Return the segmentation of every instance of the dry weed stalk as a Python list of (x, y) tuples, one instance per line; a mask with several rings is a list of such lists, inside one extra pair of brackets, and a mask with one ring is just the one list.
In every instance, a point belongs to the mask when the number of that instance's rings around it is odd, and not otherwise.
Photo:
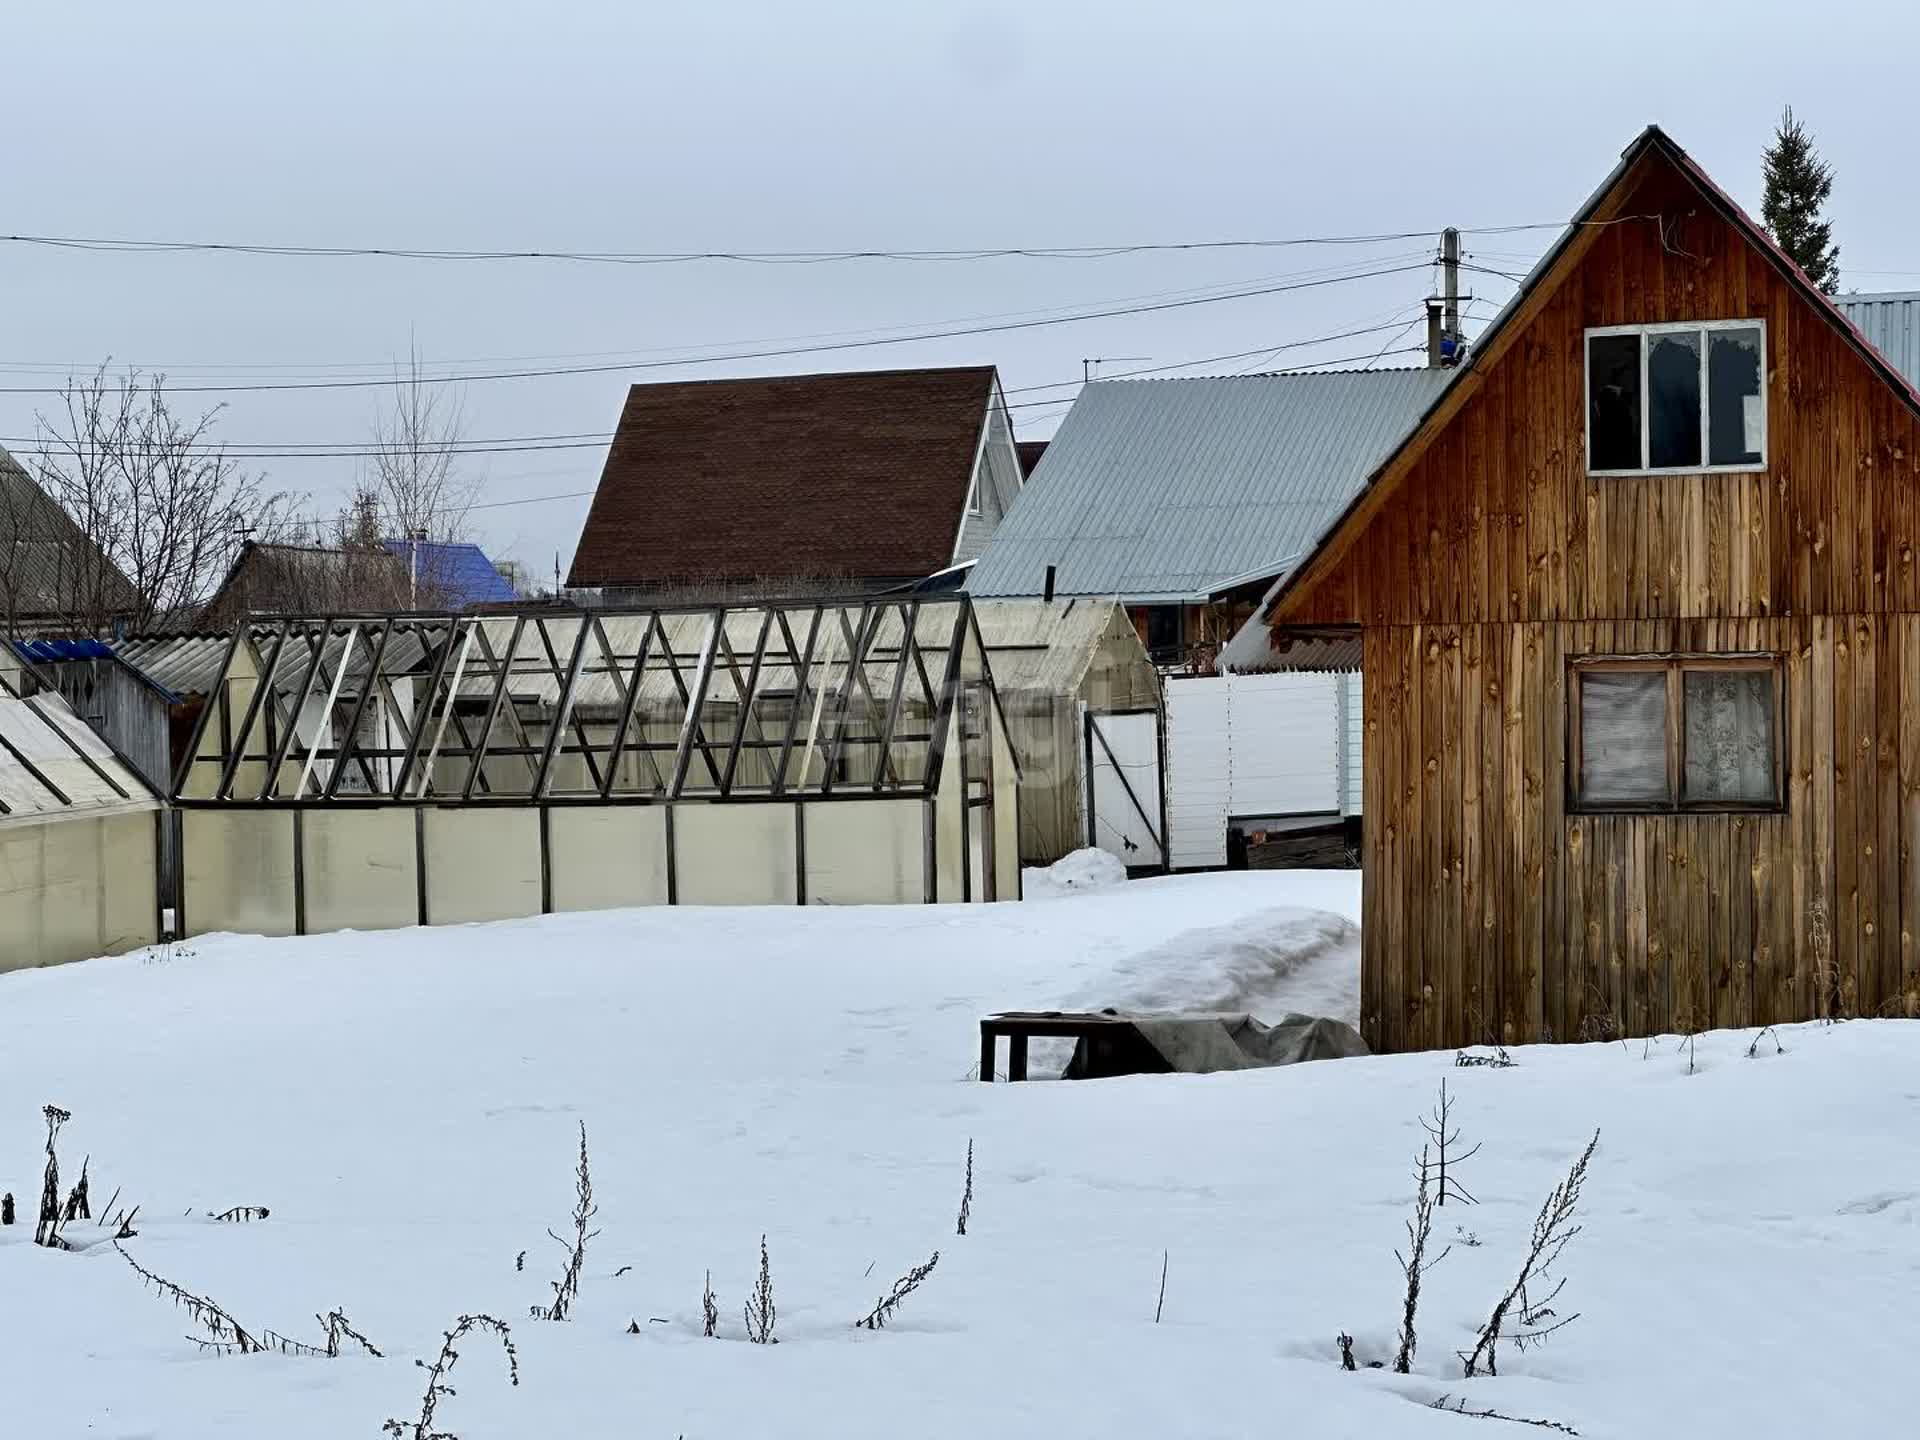
[(1392, 1368), (1396, 1373), (1409, 1374), (1417, 1343), (1415, 1324), (1421, 1281), (1425, 1273), (1444, 1260), (1451, 1250), (1450, 1245), (1430, 1260), (1425, 1257), (1437, 1200), (1436, 1192), (1430, 1181), (1431, 1174), (1429, 1152), (1424, 1146), (1416, 1170), (1418, 1180), (1414, 1218), (1406, 1223), (1409, 1245), (1405, 1256), (1395, 1251), (1405, 1278), (1403, 1317), (1398, 1349)]
[(205, 1347), (246, 1354), (266, 1348), (220, 1306), (208, 1298), (193, 1293), (145, 1268), (126, 1251), (116, 1239), (113, 1243), (115, 1249), (147, 1286), (182, 1309), (208, 1332), (208, 1338), (189, 1337)]
[(939, 1252), (935, 1251), (927, 1262), (912, 1269), (895, 1281), (889, 1294), (879, 1299), (873, 1310), (864, 1318), (855, 1322), (854, 1328), (873, 1330), (883, 1329), (902, 1303), (933, 1271), (939, 1261)]
[(965, 1181), (962, 1200), (959, 1208), (956, 1233), (960, 1236), (966, 1236), (973, 1194), (974, 1170), (973, 1161), (974, 1141), (970, 1138), (968, 1143), (965, 1170)]
[(389, 1418), (382, 1426), (383, 1433), (398, 1440), (458, 1440), (452, 1433), (435, 1428), (436, 1411), (441, 1400), (456, 1393), (446, 1380), (461, 1357), (455, 1343), (477, 1330), (498, 1337), (506, 1353), (510, 1384), (517, 1387), (519, 1383), (517, 1356), (509, 1327), (503, 1322), (486, 1314), (467, 1314), (459, 1316), (453, 1328), (446, 1332), (440, 1352), (430, 1366), (416, 1359), (416, 1364), (427, 1370), (428, 1376), (419, 1417), (412, 1422)]
[(1163, 1250), (1163, 1263), (1154, 1320), (1156, 1324), (1160, 1324), (1163, 1311), (1167, 1277), (1170, 1260), (1170, 1251)]
[(576, 1204), (573, 1215), (576, 1233), (571, 1244), (550, 1230), (549, 1236), (569, 1251), (568, 1263), (560, 1280), (552, 1283), (554, 1298), (550, 1305), (529, 1307), (533, 1318), (561, 1321), (568, 1319), (579, 1291), (583, 1269), (586, 1243), (601, 1232), (586, 1228), (597, 1213), (597, 1207), (593, 1202), (586, 1131), (582, 1120), (576, 1179)]
[(34, 1244), (49, 1248), (67, 1248), (58, 1233), (61, 1220), (57, 1150), (57, 1136), (62, 1125), (71, 1118), (70, 1112), (49, 1103), (42, 1107), (48, 1130), (46, 1144), (46, 1163), (43, 1180), (43, 1187), (34, 1236)]
[(217, 1214), (208, 1211), (209, 1218), (225, 1222), (245, 1222), (268, 1219), (270, 1212), (268, 1207), (248, 1205), (237, 1205)]
[(757, 1344), (769, 1344), (778, 1343), (775, 1333), (776, 1309), (770, 1275), (770, 1267), (765, 1234), (760, 1241), (760, 1262), (758, 1278), (754, 1291), (744, 1305), (744, 1316), (748, 1341)]
[(1554, 1421), (1509, 1415), (1495, 1410), (1490, 1407), (1484, 1410), (1469, 1410), (1464, 1397), (1456, 1399), (1449, 1395), (1443, 1395), (1428, 1408), (1450, 1414), (1503, 1421), (1576, 1436), (1580, 1433), (1570, 1425)]
[(708, 1338), (716, 1338), (719, 1313), (716, 1297), (711, 1287), (711, 1273), (709, 1269), (704, 1277), (702, 1306), (703, 1312), (703, 1337)]
[(82, 1173), (69, 1195), (62, 1212), (62, 1224), (72, 1223), (77, 1219), (91, 1219), (88, 1172), (90, 1164), (90, 1155), (83, 1158)]
[(12, 1226), (15, 1222), (15, 1200), (10, 1191), (0, 1195), (0, 1226)]
[(325, 1354), (330, 1358), (337, 1358), (341, 1351), (341, 1339), (346, 1338), (356, 1342), (375, 1358), (384, 1358), (382, 1353), (362, 1334), (352, 1327), (342, 1310), (336, 1309), (323, 1316), (315, 1315), (327, 1335)]
[(1512, 1068), (1517, 1064), (1503, 1046), (1493, 1046), (1491, 1054), (1486, 1055), (1476, 1054), (1469, 1050), (1461, 1050), (1456, 1053), (1455, 1068)]
[(1520, 1306), (1520, 1330), (1512, 1338), (1521, 1350), (1579, 1318), (1577, 1314), (1561, 1319), (1548, 1307), (1565, 1283), (1561, 1281), (1544, 1300), (1536, 1304), (1525, 1299), (1528, 1282), (1548, 1275), (1565, 1247), (1583, 1228), (1573, 1222), (1587, 1170), (1599, 1138), (1598, 1129), (1565, 1178), (1550, 1191), (1535, 1222), (1529, 1252), (1514, 1283), (1495, 1306), (1472, 1351), (1461, 1355), (1467, 1379), (1477, 1375), (1483, 1363), (1487, 1374), (1497, 1374), (1497, 1346), (1502, 1337), (1509, 1310), (1517, 1302)]
[[(1440, 1083), (1440, 1095), (1431, 1119), (1420, 1117), (1420, 1123), (1434, 1142), (1437, 1152), (1435, 1204), (1442, 1207), (1450, 1196), (1465, 1204), (1478, 1204), (1477, 1199), (1449, 1173), (1449, 1147), (1456, 1147), (1461, 1135), (1458, 1129), (1451, 1126), (1451, 1101), (1444, 1076)], [(1455, 1149), (1451, 1162), (1456, 1166), (1477, 1154), (1481, 1147), (1479, 1142), (1463, 1153)]]

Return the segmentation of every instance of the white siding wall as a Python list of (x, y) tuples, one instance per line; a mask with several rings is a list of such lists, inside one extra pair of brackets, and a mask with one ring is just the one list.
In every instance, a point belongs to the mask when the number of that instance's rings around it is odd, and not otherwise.
[[(996, 399), (994, 403), (986, 442), (980, 454), (974, 479), (974, 492), (979, 514), (968, 514), (962, 525), (954, 559), (955, 564), (978, 558), (1019, 492), (1021, 484), (1017, 453), (1014, 448), (1012, 432)], [(1041, 583), (1037, 578), (1033, 590), (1038, 593)]]
[(1363, 685), (1361, 673), (1355, 673), (1339, 676), (1343, 698), (1344, 740), (1344, 755), (1341, 810), (1344, 816), (1359, 816), (1362, 812), (1363, 781), (1362, 768), (1364, 721), (1362, 706)]

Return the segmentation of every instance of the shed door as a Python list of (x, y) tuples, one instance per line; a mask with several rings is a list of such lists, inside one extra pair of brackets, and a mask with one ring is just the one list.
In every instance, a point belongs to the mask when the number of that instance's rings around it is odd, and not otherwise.
[(1163, 831), (1161, 740), (1158, 710), (1104, 714), (1089, 712), (1085, 715), (1088, 785), (1088, 843), (1111, 852), (1131, 867), (1164, 868), (1167, 859)]

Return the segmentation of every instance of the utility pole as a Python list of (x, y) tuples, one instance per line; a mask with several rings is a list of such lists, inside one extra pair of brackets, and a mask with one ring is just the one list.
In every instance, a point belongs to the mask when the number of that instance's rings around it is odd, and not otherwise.
[(1459, 321), (1459, 287), (1460, 235), (1457, 228), (1449, 227), (1442, 234), (1442, 256), (1444, 304), (1443, 325), (1445, 337), (1454, 342), (1456, 353), (1460, 334)]

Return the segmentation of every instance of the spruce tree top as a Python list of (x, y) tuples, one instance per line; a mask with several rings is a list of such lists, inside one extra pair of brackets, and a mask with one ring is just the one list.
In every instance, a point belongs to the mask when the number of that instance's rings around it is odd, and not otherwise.
[(1818, 156), (1810, 136), (1787, 107), (1763, 158), (1764, 186), (1762, 213), (1766, 228), (1783, 251), (1828, 295), (1836, 292), (1839, 279), (1838, 248), (1831, 238), (1831, 226), (1821, 213), (1833, 186), (1832, 168)]

